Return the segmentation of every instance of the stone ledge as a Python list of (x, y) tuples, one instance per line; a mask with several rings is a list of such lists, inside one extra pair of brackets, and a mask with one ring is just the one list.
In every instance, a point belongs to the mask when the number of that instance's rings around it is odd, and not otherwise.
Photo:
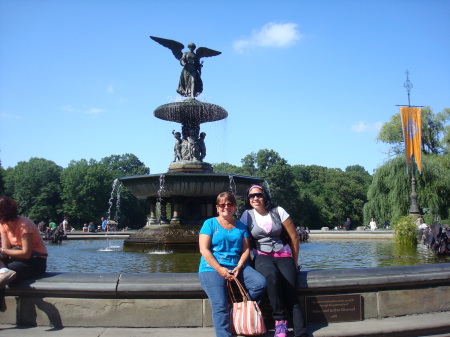
[[(44, 295), (68, 297), (80, 297), (84, 296), (97, 297), (132, 298), (136, 297), (157, 298), (206, 298), (199, 281), (197, 273), (144, 273), (140, 274), (114, 273), (46, 273), (42, 276), (35, 279), (23, 281), (13, 285), (7, 289), (7, 295)], [(417, 287), (423, 285), (435, 285), (450, 284), (450, 263), (393, 267), (346, 269), (315, 270), (299, 272), (299, 293), (319, 292), (356, 291), (362, 290)]]
[[(94, 273), (46, 273), (42, 277), (22, 282), (7, 288), (5, 301), (6, 309), (0, 316), (0, 324), (12, 324), (38, 326), (121, 327), (208, 327), (212, 325), (210, 306), (196, 273), (183, 274), (167, 273), (142, 274)], [(362, 299), (362, 310), (364, 319), (389, 317), (443, 311), (450, 311), (450, 263), (441, 264), (401, 267), (393, 267), (358, 269), (316, 270), (299, 272), (299, 294), (302, 300), (307, 296), (359, 294)], [(264, 298), (261, 309), (266, 312), (270, 310), (268, 300)]]

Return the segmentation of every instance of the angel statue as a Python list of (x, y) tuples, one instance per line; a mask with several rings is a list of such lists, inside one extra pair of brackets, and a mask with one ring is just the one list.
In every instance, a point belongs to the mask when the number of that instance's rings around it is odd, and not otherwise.
[(180, 77), (179, 85), (177, 91), (180, 95), (193, 98), (198, 96), (203, 90), (203, 83), (201, 79), (201, 69), (203, 66), (203, 62), (199, 62), (202, 57), (208, 57), (220, 55), (221, 52), (200, 46), (195, 53), (196, 45), (193, 43), (188, 44), (189, 51), (183, 53), (184, 46), (182, 43), (172, 40), (151, 36), (150, 37), (151, 39), (168, 48), (171, 50), (176, 59), (178, 59), (183, 67)]

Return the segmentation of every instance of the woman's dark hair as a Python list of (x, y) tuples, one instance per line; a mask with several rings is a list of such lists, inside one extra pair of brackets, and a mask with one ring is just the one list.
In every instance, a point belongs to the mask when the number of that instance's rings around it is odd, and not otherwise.
[(6, 222), (11, 221), (16, 219), (18, 215), (18, 205), (16, 201), (9, 197), (5, 196), (1, 196), (0, 199), (0, 221), (5, 223)]
[(218, 205), (222, 202), (220, 201), (227, 201), (233, 204), (234, 205), (236, 205), (236, 199), (234, 195), (230, 192), (223, 192), (219, 194), (216, 199), (216, 205)]
[(276, 207), (277, 206), (273, 203), (271, 198), (269, 194), (266, 189), (262, 186), (258, 185), (252, 185), (247, 191), (247, 196), (245, 202), (245, 209), (248, 210), (253, 208), (250, 203), (250, 201), (248, 195), (251, 189), (254, 188), (258, 188), (262, 190), (264, 201), (264, 206), (267, 211), (269, 211)]

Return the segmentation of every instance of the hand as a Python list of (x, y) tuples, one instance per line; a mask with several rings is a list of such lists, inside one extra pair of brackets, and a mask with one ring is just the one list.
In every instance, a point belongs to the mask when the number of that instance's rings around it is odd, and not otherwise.
[(218, 271), (219, 275), (223, 277), (224, 279), (232, 281), (234, 277), (233, 272), (224, 267), (221, 267)]
[(242, 270), (243, 265), (238, 265), (233, 269), (232, 273), (234, 277), (237, 277), (240, 273), (241, 268)]

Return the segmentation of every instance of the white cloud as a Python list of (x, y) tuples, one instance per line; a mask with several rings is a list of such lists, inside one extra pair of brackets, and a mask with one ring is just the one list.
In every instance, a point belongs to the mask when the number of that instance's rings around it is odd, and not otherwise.
[(114, 93), (114, 89), (113, 85), (110, 84), (107, 88), (106, 91), (108, 94), (112, 94)]
[(106, 110), (104, 110), (100, 108), (90, 108), (82, 112), (85, 114), (89, 114), (96, 115), (101, 113), (105, 111)]
[(384, 124), (382, 123), (384, 122), (378, 121), (372, 124), (367, 123), (363, 121), (359, 121), (358, 123), (351, 126), (351, 130), (354, 132), (360, 133), (365, 132), (373, 132), (371, 131), (377, 132), (382, 128), (380, 127)]
[(233, 42), (233, 47), (237, 52), (242, 53), (248, 48), (255, 47), (278, 48), (291, 46), (301, 39), (302, 35), (297, 31), (297, 24), (293, 23), (275, 23), (271, 22), (264, 25), (261, 29), (253, 31), (250, 37), (245, 37)]
[(69, 112), (78, 112), (70, 105), (65, 105), (60, 108), (63, 110)]
[(103, 112), (105, 112), (105, 110), (100, 108), (88, 108), (84, 107), (80, 108), (75, 108), (70, 105), (66, 105), (61, 107), (64, 111), (77, 113), (93, 115), (97, 115)]
[(2, 112), (0, 112), (0, 119), (15, 120), (23, 119), (22, 118), (22, 116), (10, 114)]

